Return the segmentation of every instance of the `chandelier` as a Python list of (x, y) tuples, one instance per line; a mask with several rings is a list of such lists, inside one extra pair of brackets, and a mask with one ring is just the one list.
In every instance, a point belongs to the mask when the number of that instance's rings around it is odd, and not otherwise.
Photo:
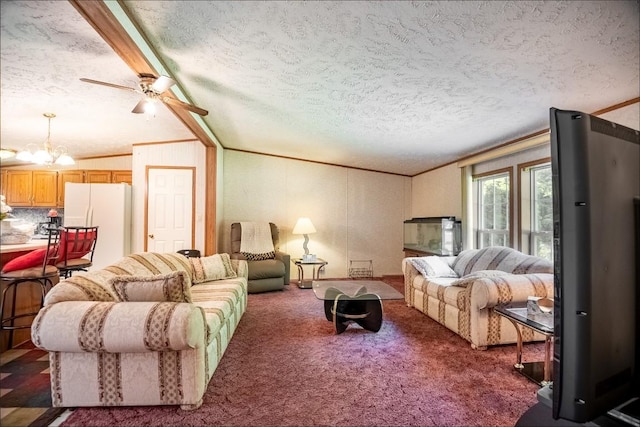
[(2, 148), (0, 148), (0, 159), (8, 159), (13, 157), (16, 155), (16, 151), (12, 149)]
[(34, 163), (40, 165), (50, 165), (54, 164), (61, 165), (71, 165), (75, 164), (73, 158), (68, 155), (66, 147), (62, 146), (56, 146), (54, 149), (51, 143), (51, 119), (57, 116), (53, 113), (46, 113), (42, 114), (48, 119), (48, 132), (46, 141), (41, 148), (34, 144), (27, 144), (26, 149), (17, 153), (16, 158), (18, 160)]

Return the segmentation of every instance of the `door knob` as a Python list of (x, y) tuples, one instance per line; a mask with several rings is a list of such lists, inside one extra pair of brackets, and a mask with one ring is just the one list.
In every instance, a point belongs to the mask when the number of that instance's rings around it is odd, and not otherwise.
[(154, 238), (154, 235), (153, 234), (149, 234), (148, 237), (152, 239)]

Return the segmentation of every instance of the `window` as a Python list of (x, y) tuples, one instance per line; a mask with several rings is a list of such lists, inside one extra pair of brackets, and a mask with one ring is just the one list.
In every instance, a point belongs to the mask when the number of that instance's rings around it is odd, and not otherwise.
[(552, 179), (550, 159), (546, 158), (532, 162), (518, 165), (520, 181), (519, 186), (520, 217), (519, 230), (520, 241), (519, 248), (522, 252), (541, 257), (553, 261), (553, 212)]
[(531, 219), (530, 244), (529, 253), (546, 259), (553, 260), (552, 248), (553, 222), (553, 208), (551, 166), (548, 164), (531, 168), (530, 171)]
[(476, 177), (477, 201), (477, 207), (476, 248), (481, 248), (491, 246), (510, 246), (510, 171), (506, 171), (480, 177)]

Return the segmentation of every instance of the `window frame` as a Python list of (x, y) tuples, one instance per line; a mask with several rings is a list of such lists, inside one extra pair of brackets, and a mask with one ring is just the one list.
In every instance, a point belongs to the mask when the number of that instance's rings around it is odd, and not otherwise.
[(473, 211), (473, 228), (474, 248), (480, 248), (481, 241), (480, 237), (481, 229), (480, 231), (481, 208), (482, 204), (479, 196), (480, 191), (479, 182), (489, 177), (496, 177), (506, 175), (509, 183), (507, 224), (508, 228), (506, 235), (508, 239), (508, 247), (514, 247), (514, 236), (513, 217), (514, 219), (513, 198), (514, 193), (513, 186), (513, 166), (489, 171), (479, 174), (472, 175), (473, 191), (474, 202)]
[(544, 158), (535, 160), (530, 162), (522, 163), (517, 165), (519, 181), (518, 190), (518, 196), (517, 200), (518, 204), (519, 219), (518, 224), (518, 250), (527, 254), (533, 255), (533, 248), (534, 236), (542, 234), (552, 233), (553, 230), (545, 232), (533, 232), (534, 210), (535, 203), (534, 199), (533, 182), (531, 178), (531, 171), (547, 165), (551, 169), (551, 157)]

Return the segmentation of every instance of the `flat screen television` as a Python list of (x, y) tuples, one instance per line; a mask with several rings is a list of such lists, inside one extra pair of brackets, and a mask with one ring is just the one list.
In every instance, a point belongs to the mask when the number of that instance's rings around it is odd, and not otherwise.
[(640, 220), (640, 132), (585, 113), (551, 108), (550, 115), (554, 232), (554, 339), (552, 401), (552, 417), (584, 423), (595, 419), (636, 396), (640, 387), (638, 376), (640, 350), (638, 342), (639, 331), (638, 312), (640, 293), (638, 228)]

